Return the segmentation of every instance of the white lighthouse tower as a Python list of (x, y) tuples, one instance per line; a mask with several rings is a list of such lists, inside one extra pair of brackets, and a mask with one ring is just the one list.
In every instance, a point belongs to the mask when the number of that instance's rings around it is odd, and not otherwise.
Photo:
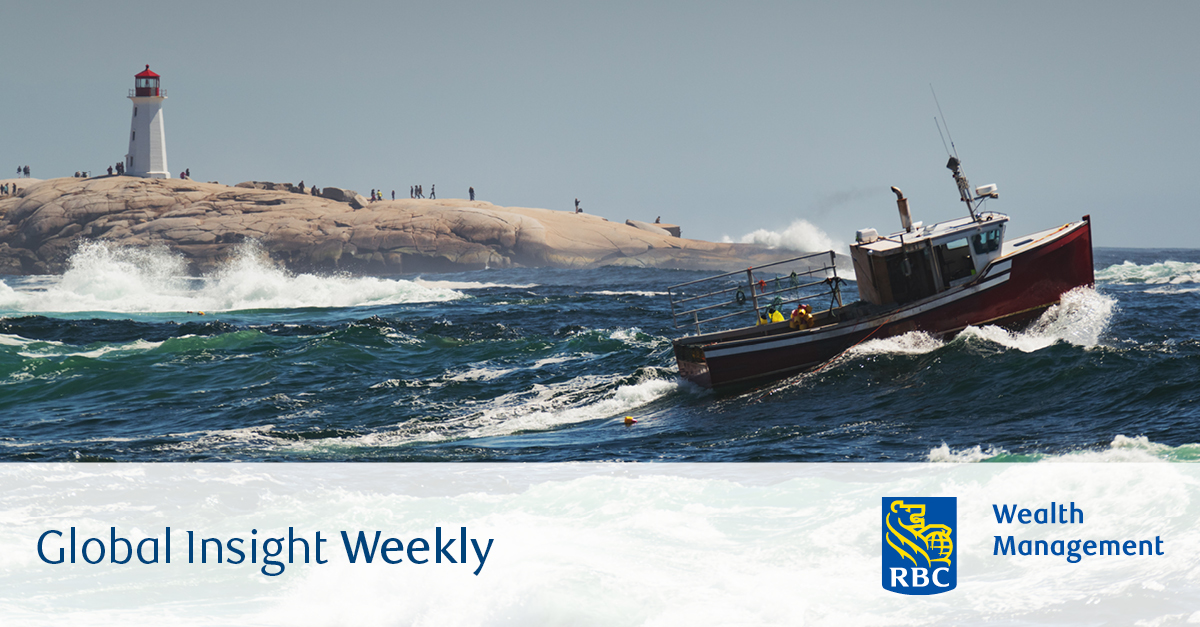
[(135, 75), (135, 88), (130, 91), (129, 97), (133, 103), (133, 109), (129, 147), (125, 164), (126, 174), (151, 178), (170, 178), (166, 152), (162, 105), (166, 97), (166, 91), (160, 88), (160, 76), (146, 66), (145, 70)]

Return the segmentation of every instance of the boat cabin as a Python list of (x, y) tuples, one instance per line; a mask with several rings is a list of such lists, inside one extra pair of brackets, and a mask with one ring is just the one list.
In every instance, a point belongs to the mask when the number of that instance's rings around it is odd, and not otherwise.
[(984, 213), (927, 226), (907, 220), (906, 199), (900, 198), (902, 222), (907, 224), (908, 229), (885, 237), (880, 237), (874, 229), (858, 230), (856, 241), (850, 248), (861, 300), (879, 305), (902, 304), (922, 299), (971, 281), (993, 260), (1001, 255), (1004, 233), (1008, 217), (998, 213)]

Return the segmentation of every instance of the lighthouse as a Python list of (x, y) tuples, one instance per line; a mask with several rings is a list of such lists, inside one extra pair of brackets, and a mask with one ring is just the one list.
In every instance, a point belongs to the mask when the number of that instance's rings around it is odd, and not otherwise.
[(147, 63), (145, 70), (135, 75), (135, 88), (130, 90), (129, 98), (133, 103), (133, 109), (128, 153), (125, 158), (126, 174), (151, 178), (170, 178), (166, 152), (162, 105), (166, 97), (166, 91), (160, 88), (160, 75), (150, 70)]

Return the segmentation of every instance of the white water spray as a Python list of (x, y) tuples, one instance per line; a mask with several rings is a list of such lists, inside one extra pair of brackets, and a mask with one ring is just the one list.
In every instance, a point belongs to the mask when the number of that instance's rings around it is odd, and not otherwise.
[[(1109, 323), (1116, 306), (1116, 300), (1087, 287), (1079, 287), (1064, 293), (1059, 304), (1052, 306), (1024, 331), (1012, 332), (997, 326), (967, 327), (954, 341), (984, 341), (1024, 352), (1035, 352), (1061, 341), (1087, 348), (1096, 346)], [(928, 353), (944, 346), (946, 342), (934, 338), (923, 332), (911, 332), (903, 335), (867, 341), (848, 352), (850, 356), (885, 354), (915, 355)]]
[(758, 229), (735, 240), (726, 235), (721, 240), (726, 243), (748, 243), (760, 245), (773, 249), (782, 249), (800, 252), (819, 252), (829, 250), (844, 250), (845, 246), (832, 238), (819, 228), (804, 219), (797, 219), (782, 231), (772, 231), (764, 229)]
[(69, 267), (62, 276), (43, 281), (26, 281), (15, 288), (0, 283), (0, 311), (27, 313), (96, 311), (130, 313), (343, 307), (452, 300), (463, 296), (461, 292), (446, 287), (422, 285), (412, 281), (333, 275), (293, 274), (275, 266), (257, 244), (247, 242), (236, 255), (214, 273), (200, 277), (187, 277), (185, 259), (162, 248), (139, 249), (114, 247), (104, 243), (90, 242), (82, 245), (69, 261)]
[(1173, 285), (1193, 283), (1200, 283), (1200, 263), (1195, 263), (1172, 261), (1167, 261), (1145, 265), (1140, 265), (1126, 260), (1121, 264), (1115, 264), (1096, 273), (1096, 281), (1120, 284), (1169, 284)]

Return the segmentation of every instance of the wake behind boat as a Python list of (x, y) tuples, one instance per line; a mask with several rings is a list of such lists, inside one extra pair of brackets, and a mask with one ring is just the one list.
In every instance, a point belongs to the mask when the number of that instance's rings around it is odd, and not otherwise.
[[(984, 201), (999, 197), (994, 184), (972, 189), (953, 156), (948, 163), (969, 216), (927, 226), (912, 221), (906, 197), (894, 186), (903, 230), (882, 238), (875, 229), (859, 230), (850, 251), (861, 301), (843, 305), (833, 250), (677, 285), (668, 289), (676, 328), (694, 325), (697, 333), (674, 341), (674, 352), (681, 376), (708, 388), (781, 377), (818, 367), (860, 342), (920, 330), (937, 337), (950, 337), (971, 325), (997, 325), (1014, 329), (1026, 326), (1073, 288), (1094, 285), (1090, 217), (1022, 237), (1012, 244), (1004, 239), (1008, 215), (977, 209)], [(702, 325), (745, 314), (753, 309), (758, 325), (702, 334)], [(814, 312), (809, 301), (822, 304), (828, 298), (828, 308)], [(788, 305), (796, 305), (789, 319), (782, 314)]]

